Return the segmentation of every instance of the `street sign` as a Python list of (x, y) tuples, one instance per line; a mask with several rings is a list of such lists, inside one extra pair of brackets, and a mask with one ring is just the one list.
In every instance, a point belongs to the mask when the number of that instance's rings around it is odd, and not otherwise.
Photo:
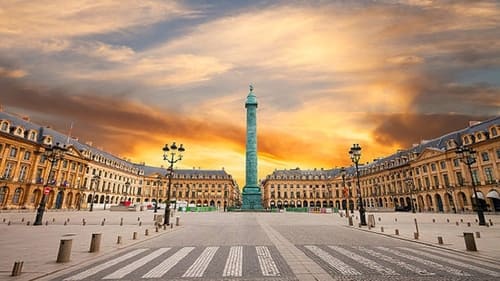
[(51, 189), (50, 187), (46, 186), (44, 189), (44, 194), (47, 194), (45, 195), (49, 194), (49, 193)]

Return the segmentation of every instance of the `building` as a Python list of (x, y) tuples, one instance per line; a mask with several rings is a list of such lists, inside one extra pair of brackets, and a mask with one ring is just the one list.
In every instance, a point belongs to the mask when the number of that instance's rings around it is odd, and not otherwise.
[[(93, 146), (89, 143), (82, 143), (77, 140), (50, 128), (38, 125), (25, 118), (20, 117), (0, 111), (0, 209), (35, 209), (39, 204), (44, 191), (48, 192), (47, 209), (71, 209), (104, 208), (124, 202), (128, 202), (141, 204), (154, 201), (165, 202), (167, 197), (166, 188), (167, 170), (130, 162)], [(231, 176), (223, 170), (182, 170), (174, 169), (171, 193), (171, 199), (185, 200), (201, 206), (238, 206), (240, 201), (238, 186)], [(64, 151), (61, 159), (53, 162), (47, 160), (47, 151), (54, 147), (61, 147)]]
[[(357, 188), (355, 167), (313, 170), (276, 170), (261, 182), (263, 193), (263, 203), (265, 208), (309, 207), (328, 207), (357, 209), (360, 195), (367, 210), (414, 210), (422, 212), (462, 212), (475, 210), (476, 201), (472, 186), (473, 180), (478, 192), (478, 202), (488, 211), (500, 211), (499, 183), (500, 169), (500, 116), (490, 120), (474, 123), (466, 128), (426, 141), (404, 150), (400, 150), (389, 156), (376, 159), (359, 167), (360, 181), (360, 189)], [(458, 146), (466, 146), (476, 150), (476, 161), (471, 167), (471, 172), (457, 155), (456, 150)]]

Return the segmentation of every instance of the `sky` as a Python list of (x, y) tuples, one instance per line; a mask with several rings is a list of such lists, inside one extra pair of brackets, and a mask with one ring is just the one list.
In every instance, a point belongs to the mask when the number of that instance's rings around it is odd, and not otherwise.
[(471, 120), (486, 120), (500, 114), (500, 4), (496, 1), (432, 1), (428, 0), (374, 1), (237, 1), (83, 0), (79, 1), (53, 0), (28, 1), (0, 0), (0, 105), (4, 111), (30, 117), (32, 121), (51, 127), (122, 157), (155, 166), (167, 165), (162, 159), (162, 148), (165, 143), (182, 143), (186, 149), (184, 158), (176, 168), (224, 169), (236, 179), (240, 187), (244, 187), (246, 111), (244, 106), (250, 83), (259, 102), (257, 114), (259, 178), (263, 178), (276, 169), (326, 169), (351, 165), (348, 151), (354, 142), (362, 147), (361, 162), (369, 162), (420, 142), (466, 127)]

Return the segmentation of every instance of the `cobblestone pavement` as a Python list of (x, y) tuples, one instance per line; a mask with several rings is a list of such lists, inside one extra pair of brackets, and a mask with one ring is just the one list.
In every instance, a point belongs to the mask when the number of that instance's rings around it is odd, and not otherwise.
[[(496, 224), (497, 217), (491, 216), (493, 226), (487, 228), (474, 225), (474, 215), (463, 215), (458, 227), (442, 215), (432, 214), (410, 214), (382, 213), (374, 214), (377, 225), (373, 228), (348, 226), (345, 218), (335, 214), (271, 213), (195, 213), (179, 214), (181, 226), (156, 231), (150, 211), (134, 213), (105, 212), (83, 213), (74, 212), (48, 213), (46, 217), (50, 223), (46, 226), (27, 226), (20, 220), (28, 214), (0, 213), (0, 220), (7, 218), (12, 222), (0, 224), (1, 238), (0, 245), (2, 252), (0, 280), (219, 280), (450, 280), (500, 280), (500, 263), (498, 258), (482, 254), (481, 247), (488, 247), (494, 255), (500, 246)], [(458, 245), (461, 223), (465, 229), (479, 229), (483, 234), (478, 253), (466, 251)], [(403, 235), (415, 228), (414, 221), (415, 216), (421, 223), (419, 232), (434, 235), (434, 228), (440, 228), (444, 237), (455, 235), (457, 240), (444, 245)], [(64, 237), (72, 237), (74, 245), (70, 263), (55, 263), (58, 241)], [(101, 251), (97, 253), (88, 253), (89, 237), (98, 230), (103, 236)], [(25, 267), (20, 277), (8, 277), (16, 255), (25, 261)], [(397, 226), (402, 234), (396, 235), (387, 232)], [(116, 245), (116, 238), (120, 234), (123, 238), (122, 244)], [(138, 240), (132, 240), (133, 231), (138, 232)], [(81, 225), (82, 215), (86, 216), (86, 226)], [(386, 232), (377, 231), (384, 224)], [(148, 237), (144, 233), (146, 229), (150, 230)], [(467, 226), (467, 221), (472, 221), (471, 226)]]

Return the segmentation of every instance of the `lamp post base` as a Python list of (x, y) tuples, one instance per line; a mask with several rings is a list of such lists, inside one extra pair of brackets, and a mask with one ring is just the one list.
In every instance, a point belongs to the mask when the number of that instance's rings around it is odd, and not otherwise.
[(485, 219), (484, 212), (481, 210), (479, 210), (477, 211), (479, 220), (479, 225), (484, 226), (486, 225), (486, 221)]
[(167, 204), (165, 211), (164, 221), (164, 225), (170, 225), (170, 209), (168, 205)]
[(360, 214), (360, 223), (362, 226), (366, 226), (367, 225), (365, 213), (365, 209), (364, 208), (360, 208), (359, 212)]

